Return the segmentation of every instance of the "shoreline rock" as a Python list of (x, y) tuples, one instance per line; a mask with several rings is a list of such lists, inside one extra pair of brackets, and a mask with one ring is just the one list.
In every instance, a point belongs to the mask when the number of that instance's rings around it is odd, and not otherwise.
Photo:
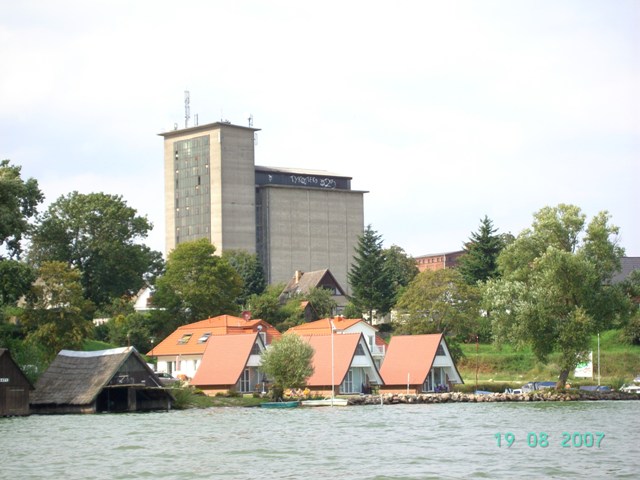
[(463, 402), (474, 403), (515, 402), (533, 402), (550, 401), (554, 402), (577, 401), (597, 401), (640, 400), (640, 395), (631, 393), (617, 392), (610, 392), (564, 391), (549, 390), (551, 391), (538, 391), (519, 394), (507, 393), (475, 394), (457, 392), (414, 394), (398, 394), (364, 395), (348, 398), (348, 405), (375, 405), (420, 404), (455, 403)]

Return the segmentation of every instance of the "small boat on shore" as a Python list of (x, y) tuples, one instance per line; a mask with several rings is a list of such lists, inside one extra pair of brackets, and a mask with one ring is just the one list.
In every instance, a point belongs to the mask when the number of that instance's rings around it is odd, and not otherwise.
[(301, 402), (303, 407), (331, 406), (348, 406), (348, 399), (339, 398), (341, 399), (336, 399), (308, 400), (304, 400)]
[(278, 409), (287, 408), (295, 408), (299, 406), (301, 402), (297, 401), (285, 401), (281, 402), (269, 402), (261, 403), (260, 406), (262, 408), (280, 408)]

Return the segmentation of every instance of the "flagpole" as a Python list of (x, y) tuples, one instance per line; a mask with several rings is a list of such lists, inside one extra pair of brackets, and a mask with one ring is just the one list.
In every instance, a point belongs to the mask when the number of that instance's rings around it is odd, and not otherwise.
[(598, 342), (597, 343), (598, 353), (597, 351), (598, 363), (598, 386), (600, 386), (600, 378), (601, 380), (600, 373), (600, 335), (598, 331), (597, 338)]

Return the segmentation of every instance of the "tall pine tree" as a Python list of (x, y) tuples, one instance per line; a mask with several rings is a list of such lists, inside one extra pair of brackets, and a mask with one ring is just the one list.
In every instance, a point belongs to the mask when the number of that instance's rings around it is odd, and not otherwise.
[(496, 235), (497, 230), (493, 226), (493, 222), (485, 215), (481, 222), (478, 232), (473, 232), (468, 242), (465, 246), (465, 253), (458, 261), (458, 269), (467, 283), (474, 286), (477, 282), (484, 282), (489, 279), (497, 277), (498, 273), (497, 266), (497, 259), (500, 253), (505, 246), (504, 237), (500, 235)]
[(368, 225), (363, 234), (359, 239), (353, 264), (348, 276), (352, 291), (351, 301), (360, 312), (367, 313), (369, 322), (373, 320), (373, 315), (385, 315), (393, 308), (394, 296), (394, 291), (391, 277), (385, 265), (385, 258), (382, 246), (381, 236)]

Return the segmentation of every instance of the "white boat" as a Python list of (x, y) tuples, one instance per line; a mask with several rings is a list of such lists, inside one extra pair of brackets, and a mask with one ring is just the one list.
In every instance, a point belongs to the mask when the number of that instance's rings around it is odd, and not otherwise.
[(323, 406), (348, 406), (348, 399), (336, 398), (336, 399), (308, 400), (304, 400), (301, 402), (302, 406), (312, 407)]
[(640, 394), (640, 385), (628, 385), (621, 388), (620, 387), (620, 391), (627, 393), (635, 393)]

